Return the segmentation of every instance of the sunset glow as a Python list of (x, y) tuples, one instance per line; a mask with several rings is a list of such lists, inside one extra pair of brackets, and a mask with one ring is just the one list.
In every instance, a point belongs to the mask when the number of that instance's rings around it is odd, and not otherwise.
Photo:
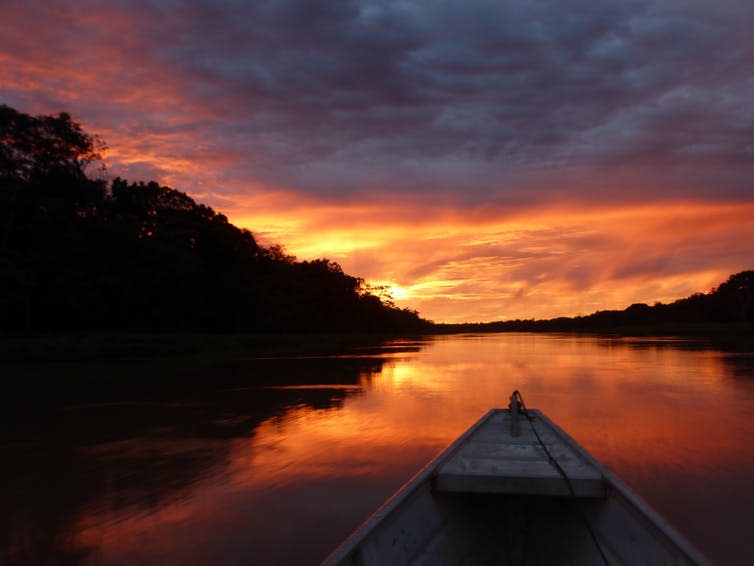
[(484, 321), (583, 314), (643, 302), (670, 301), (712, 288), (733, 273), (754, 267), (754, 114), (754, 46), (750, 38), (754, 4), (729, 0), (713, 4), (649, 0), (634, 7), (616, 1), (566, 7), (560, 3), (472, 2), (461, 10), (445, 3), (356, 1), (340, 3), (182, 3), (180, 7), (84, 2), (10, 3), (0, 24), (0, 102), (32, 114), (67, 112), (106, 142), (107, 176), (168, 184), (223, 213), (234, 223), (250, 230), (262, 244), (281, 244), (300, 260), (324, 257), (337, 261), (347, 273), (388, 288), (395, 302), (437, 322)]
[[(440, 322), (481, 321), (586, 314), (605, 308), (622, 308), (637, 302), (671, 301), (698, 292), (706, 292), (750, 260), (754, 231), (754, 203), (744, 205), (698, 202), (672, 202), (629, 206), (601, 207), (592, 205), (526, 208), (514, 211), (504, 209), (470, 210), (467, 217), (452, 209), (433, 209), (419, 204), (325, 205), (303, 202), (297, 207), (294, 196), (282, 196), (239, 209), (225, 208), (230, 219), (243, 227), (265, 226), (268, 230), (256, 233), (264, 243), (285, 242), (287, 251), (303, 259), (326, 257), (338, 261), (347, 272), (358, 274), (374, 284), (388, 286), (397, 305), (417, 309), (425, 316)], [(277, 218), (278, 230), (270, 219)]]

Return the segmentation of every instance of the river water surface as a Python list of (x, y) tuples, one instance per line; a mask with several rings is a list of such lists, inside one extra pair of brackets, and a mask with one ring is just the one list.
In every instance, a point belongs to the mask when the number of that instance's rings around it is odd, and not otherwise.
[[(725, 351), (679, 339), (613, 339), (559, 335), (496, 334), (432, 337), (416, 341), (395, 341), (331, 356), (234, 359), (200, 367), (174, 369), (173, 384), (186, 375), (187, 388), (173, 387), (155, 394), (124, 395), (44, 404), (44, 408), (16, 407), (6, 413), (1, 449), (3, 482), (0, 563), (129, 564), (315, 564), (416, 471), (493, 406), (505, 406), (512, 390), (519, 389), (529, 407), (541, 409), (715, 561), (724, 564), (754, 564), (754, 353)], [(135, 364), (129, 371), (144, 372), (146, 364)]]

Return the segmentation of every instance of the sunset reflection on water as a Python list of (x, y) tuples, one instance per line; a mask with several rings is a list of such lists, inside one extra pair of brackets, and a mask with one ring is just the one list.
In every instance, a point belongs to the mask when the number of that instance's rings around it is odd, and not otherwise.
[[(331, 369), (318, 374), (316, 362), (306, 384), (298, 374), (294, 383), (284, 383), (290, 358), (269, 362), (280, 365), (276, 384), (236, 389), (192, 405), (201, 419), (214, 410), (212, 427), (230, 426), (232, 432), (174, 432), (167, 426), (134, 437), (77, 447), (84, 471), (111, 484), (83, 497), (65, 530), (85, 563), (222, 564), (237, 562), (303, 564), (316, 563), (389, 495), (492, 406), (505, 406), (511, 390), (520, 389), (528, 405), (542, 410), (716, 560), (744, 564), (754, 552), (747, 530), (754, 516), (754, 451), (749, 442), (754, 430), (754, 376), (751, 354), (691, 348), (683, 341), (627, 341), (583, 337), (508, 335), (438, 337), (411, 349), (389, 344), (383, 357), (340, 356), (332, 359), (351, 368), (333, 383)], [(146, 451), (151, 453), (149, 473), (140, 476), (135, 464), (144, 461)], [(182, 476), (182, 458), (194, 466)], [(130, 483), (117, 480), (123, 474), (135, 476)], [(104, 480), (97, 467), (109, 469)]]

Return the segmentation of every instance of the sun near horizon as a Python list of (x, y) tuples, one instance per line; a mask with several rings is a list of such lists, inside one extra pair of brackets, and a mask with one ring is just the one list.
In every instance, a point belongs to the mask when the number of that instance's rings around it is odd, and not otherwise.
[(685, 5), (650, 0), (642, 9), (616, 2), (568, 7), (553, 1), (518, 6), (471, 1), (460, 11), (445, 3), (363, 1), (340, 3), (254, 3), (169, 10), (157, 5), (97, 4), (83, 10), (75, 3), (11, 3), (0, 22), (1, 102), (28, 114), (68, 113), (109, 145), (106, 157), (109, 175), (169, 185), (216, 209), (264, 243), (279, 243), (302, 260), (328, 256), (353, 275), (390, 288), (395, 302), (437, 322), (486, 321), (584, 314), (643, 302), (668, 301), (708, 290), (731, 274), (751, 268), (754, 255), (754, 120), (751, 115), (754, 5), (737, 2)]
[[(281, 243), (289, 253), (303, 260), (325, 257), (338, 262), (348, 274), (364, 278), (368, 284), (381, 288), (401, 307), (416, 310), (425, 318), (441, 323), (480, 322), (585, 315), (601, 310), (622, 309), (634, 303), (670, 302), (697, 293), (707, 293), (733, 273), (747, 269), (748, 241), (754, 241), (754, 226), (746, 221), (754, 215), (754, 207), (723, 203), (687, 202), (644, 205), (532, 207), (515, 213), (491, 210), (465, 218), (460, 214), (415, 204), (416, 211), (407, 212), (408, 204), (400, 204), (404, 214), (416, 220), (395, 219), (393, 206), (380, 203), (336, 206), (309, 202), (300, 207), (294, 206), (266, 209), (240, 207), (227, 209), (230, 220), (254, 232), (262, 244)], [(674, 261), (688, 267), (678, 273), (673, 268)], [(351, 221), (368, 210), (369, 220)], [(729, 240), (730, 233), (741, 237)]]

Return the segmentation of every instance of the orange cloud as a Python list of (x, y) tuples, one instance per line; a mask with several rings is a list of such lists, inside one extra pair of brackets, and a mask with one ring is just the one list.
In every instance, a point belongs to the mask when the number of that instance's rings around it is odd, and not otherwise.
[(522, 209), (433, 207), (422, 204), (381, 202), (332, 204), (280, 192), (239, 198), (224, 208), (231, 221), (254, 231), (263, 243), (282, 242), (289, 251), (303, 260), (326, 256), (339, 262), (346, 271), (365, 277), (370, 282), (392, 286), (397, 305), (418, 309), (423, 316), (440, 322), (483, 321), (517, 318), (538, 318), (591, 313), (598, 309), (621, 308), (635, 302), (671, 301), (696, 292), (705, 292), (736, 271), (750, 268), (751, 244), (754, 239), (754, 203), (667, 202), (628, 206), (545, 206)]
[[(393, 288), (396, 302), (437, 321), (491, 320), (581, 314), (640, 302), (667, 301), (711, 288), (733, 272), (752, 267), (751, 120), (740, 110), (751, 97), (747, 73), (732, 73), (719, 85), (700, 67), (675, 77), (680, 61), (657, 56), (678, 53), (632, 33), (636, 59), (619, 84), (601, 69), (606, 46), (597, 41), (588, 52), (594, 81), (576, 80), (580, 74), (555, 73), (567, 44), (546, 42), (530, 52), (551, 55), (558, 64), (526, 65), (529, 83), (512, 89), (486, 79), (508, 75), (474, 67), (432, 65), (391, 44), (404, 34), (389, 34), (375, 52), (401, 64), (391, 69), (377, 68), (353, 84), (339, 78), (354, 76), (351, 55), (363, 46), (351, 34), (318, 36), (308, 19), (289, 21), (286, 9), (217, 10), (188, 7), (166, 11), (158, 6), (104, 5), (86, 9), (51, 3), (18, 3), (4, 12), (0, 40), (0, 77), (7, 103), (27, 113), (69, 112), (110, 145), (106, 160), (111, 174), (170, 185), (219, 210), (266, 242), (280, 242), (300, 258), (331, 257), (350, 273)], [(729, 49), (713, 49), (698, 40), (694, 25), (686, 64), (720, 68), (717, 53), (733, 56)], [(751, 61), (751, 43), (744, 29), (738, 30), (738, 61)], [(423, 53), (446, 57), (445, 46), (429, 41)], [(510, 115), (500, 114), (501, 102), (516, 110)], [(725, 59), (725, 69), (746, 69)], [(655, 84), (655, 76), (667, 76), (669, 84)], [(551, 29), (561, 41), (561, 25)], [(555, 85), (544, 93), (540, 84)]]

